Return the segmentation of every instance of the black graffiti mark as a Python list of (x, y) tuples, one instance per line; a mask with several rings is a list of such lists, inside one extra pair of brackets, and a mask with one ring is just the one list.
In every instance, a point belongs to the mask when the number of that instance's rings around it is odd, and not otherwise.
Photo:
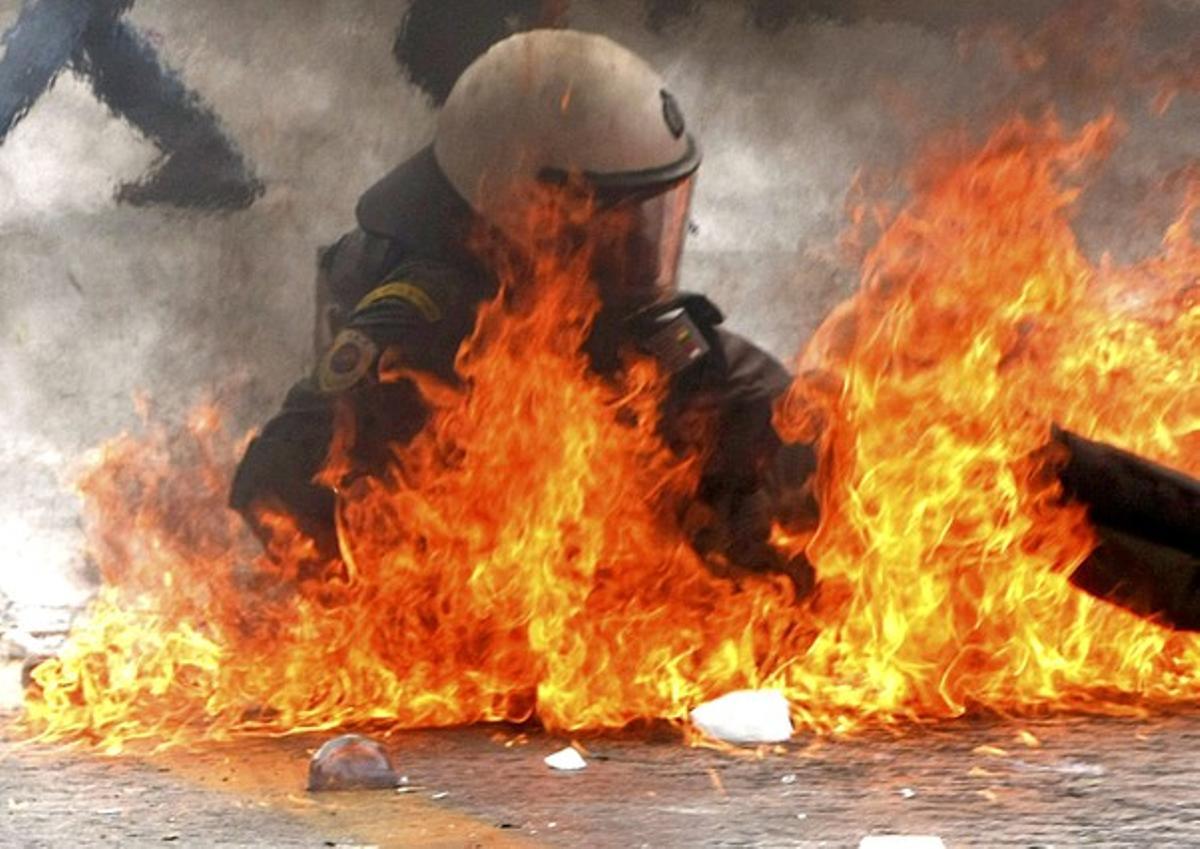
[(73, 67), (88, 78), (96, 97), (153, 141), (163, 153), (159, 163), (144, 179), (117, 188), (117, 200), (134, 205), (164, 204), (213, 210), (245, 208), (261, 195), (263, 188), (211, 109), (172, 71), (162, 64), (153, 46), (120, 18), (134, 0), (27, 0), (14, 26), (2, 38), (7, 49), (0, 63), (0, 144), (65, 68)]

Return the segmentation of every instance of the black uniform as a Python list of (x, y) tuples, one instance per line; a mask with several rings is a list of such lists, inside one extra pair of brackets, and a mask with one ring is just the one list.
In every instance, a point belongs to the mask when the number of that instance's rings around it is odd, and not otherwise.
[[(407, 162), (365, 195), (358, 208), (359, 226), (323, 254), (321, 266), (317, 336), (333, 339), (315, 372), (292, 388), (280, 412), (250, 445), (235, 477), (231, 502), (263, 536), (254, 514), (259, 506), (285, 510), (329, 555), (336, 552), (333, 491), (312, 482), (324, 461), (333, 433), (334, 408), (339, 399), (354, 406), (353, 469), (364, 474), (385, 467), (389, 447), (409, 441), (424, 425), (428, 411), (411, 381), (381, 382), (374, 377), (378, 354), (389, 348), (407, 367), (453, 381), (455, 353), (472, 330), (477, 306), (495, 293), (493, 280), (460, 246), (463, 241), (455, 223), (468, 217), (428, 156)], [(657, 358), (673, 375), (663, 416), (665, 429), (694, 411), (715, 417), (715, 443), (698, 490), (700, 521), (688, 520), (693, 543), (703, 553), (720, 553), (736, 565), (755, 570), (786, 570), (803, 590), (812, 582), (806, 563), (782, 563), (767, 543), (773, 519), (796, 522), (817, 514), (807, 484), (816, 462), (809, 445), (782, 445), (771, 425), (772, 405), (790, 385), (790, 375), (777, 360), (721, 326), (722, 314), (703, 296), (682, 294), (637, 316), (614, 323), (601, 316), (587, 348), (595, 371), (616, 367), (615, 349), (634, 344)]]

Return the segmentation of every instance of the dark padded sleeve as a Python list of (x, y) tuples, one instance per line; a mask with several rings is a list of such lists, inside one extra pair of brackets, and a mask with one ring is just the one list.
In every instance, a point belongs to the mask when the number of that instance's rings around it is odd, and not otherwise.
[(811, 569), (804, 562), (782, 563), (769, 542), (773, 522), (795, 525), (806, 516), (815, 520), (816, 506), (810, 495), (811, 477), (816, 465), (811, 445), (782, 443), (772, 424), (774, 403), (790, 386), (790, 374), (776, 359), (734, 333), (717, 327), (716, 337), (724, 367), (707, 381), (709, 396), (716, 407), (717, 425), (714, 448), (702, 476), (699, 495), (713, 510), (719, 525), (708, 529), (709, 544), (702, 546), (725, 552), (734, 563), (755, 570), (783, 571), (790, 574), (801, 592), (811, 586)]
[(781, 444), (772, 425), (773, 404), (790, 386), (791, 376), (778, 361), (743, 338), (722, 328), (716, 328), (716, 339), (723, 365), (718, 377), (713, 378), (713, 393), (719, 413), (719, 428), (716, 447), (708, 465), (706, 476), (718, 479), (728, 486), (757, 488), (761, 483), (767, 460), (777, 452)]
[[(258, 516), (262, 509), (283, 510), (328, 554), (336, 553), (334, 522), (335, 495), (330, 489), (313, 482), (325, 463), (337, 421), (355, 430), (349, 435), (351, 474), (368, 474), (382, 470), (389, 459), (391, 446), (408, 442), (424, 424), (428, 412), (412, 381), (380, 382), (375, 365), (385, 349), (413, 369), (452, 379), (454, 353), (471, 324), (473, 313), (464, 302), (453, 269), (411, 263), (386, 276), (386, 282), (367, 294), (345, 320), (345, 326), (317, 367), (317, 374), (293, 386), (280, 411), (251, 443), (238, 468), (231, 494), (231, 507), (240, 512), (263, 539), (270, 534)], [(335, 375), (333, 357), (347, 338), (359, 339), (349, 371)], [(329, 380), (350, 374), (354, 380)]]
[(316, 309), (314, 332), (314, 351), (319, 355), (328, 350), (337, 334), (345, 325), (359, 301), (369, 293), (397, 263), (402, 250), (396, 243), (368, 233), (360, 228), (346, 233), (333, 244), (321, 249), (318, 254), (318, 268), (315, 297)]
[(728, 363), (725, 420), (723, 431), (724, 462), (752, 471), (757, 481), (769, 497), (771, 518), (787, 526), (798, 527), (816, 523), (817, 505), (812, 490), (812, 478), (816, 470), (817, 461), (814, 446), (807, 443), (782, 443), (772, 424), (774, 405), (786, 392), (792, 381), (791, 375), (778, 360), (737, 335), (721, 329), (718, 334)]
[(399, 249), (394, 242), (368, 233), (359, 228), (345, 234), (336, 243), (320, 252), (319, 268), (329, 292), (330, 300), (343, 311), (344, 317), (348, 317), (358, 302), (369, 293), (398, 262)]
[(331, 491), (314, 483), (313, 478), (323, 465), (333, 432), (333, 398), (318, 391), (313, 380), (308, 378), (293, 386), (279, 412), (250, 444), (236, 471), (230, 499), (231, 507), (240, 513), (262, 539), (268, 537), (268, 529), (260, 522), (259, 511), (265, 509), (282, 511), (293, 517), (301, 529), (316, 541), (323, 552), (336, 551), (336, 541), (333, 536), (334, 495)]

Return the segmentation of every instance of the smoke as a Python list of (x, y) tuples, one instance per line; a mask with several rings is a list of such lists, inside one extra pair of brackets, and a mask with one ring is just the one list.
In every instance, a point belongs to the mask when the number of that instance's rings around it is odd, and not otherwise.
[(16, 21), (3, 37), (5, 52), (0, 62), (0, 144), (68, 66), (90, 79), (96, 97), (157, 144), (165, 160), (155, 172), (137, 183), (122, 186), (117, 192), (117, 200), (138, 205), (161, 203), (212, 210), (247, 207), (263, 190), (212, 112), (195, 93), (187, 89), (174, 72), (164, 67), (153, 45), (120, 18), (134, 0), (33, 0), (24, 4)]
[(59, 0), (50, 2), (27, 4), (14, 24), (5, 34), (2, 41), (5, 48), (4, 58), (0, 66), (0, 141), (22, 119), (75, 53), (95, 11), (87, 0)]
[[(612, 35), (661, 68), (705, 151), (684, 275), (686, 287), (709, 293), (726, 311), (730, 325), (788, 359), (831, 308), (851, 291), (857, 278), (839, 243), (850, 185), (893, 186), (884, 198), (902, 197), (903, 182), (890, 181), (925, 143), (956, 132), (978, 139), (1015, 107), (1034, 112), (1053, 106), (1070, 123), (1115, 109), (1127, 124), (1121, 144), (1081, 212), (1088, 251), (1136, 255), (1157, 239), (1174, 194), (1155, 190), (1158, 180), (1196, 157), (1200, 101), (1194, 86), (1200, 3), (1179, 1), (1138, 3), (1131, 27), (1112, 13), (1054, 29), (1070, 4), (1027, 0), (784, 2), (780, 0), (577, 0), (573, 3), (361, 0), (298, 0), (284, 4), (141, 1), (126, 13), (111, 49), (126, 57), (127, 79), (96, 71), (100, 55), (64, 70), (64, 49), (43, 39), (38, 93), (0, 85), (0, 105), (15, 117), (0, 149), (0, 297), (0, 494), (8, 510), (0, 528), (0, 593), (41, 602), (69, 601), (70, 577), (87, 573), (78, 548), (78, 506), (64, 486), (80, 453), (121, 429), (137, 427), (131, 396), (143, 391), (166, 417), (178, 416), (203, 392), (218, 395), (240, 428), (261, 423), (311, 363), (312, 291), (316, 250), (352, 226), (355, 199), (372, 181), (432, 138), (435, 110), (461, 68), (490, 44), (517, 28), (562, 23)], [(140, 186), (146, 199), (216, 197), (245, 208), (215, 216), (159, 203), (132, 209), (114, 197), (126, 185)], [(1131, 39), (1119, 67), (1096, 73), (1087, 61), (1091, 32)], [(9, 31), (31, 4), (0, 0), (0, 30)], [(162, 154), (192, 146), (192, 168)], [(139, 97), (142, 104), (175, 102), (175, 112), (128, 105)], [(1041, 64), (1013, 61), (1036, 50)], [(221, 157), (219, 135), (237, 158)], [(1164, 86), (1174, 93), (1163, 112)]]

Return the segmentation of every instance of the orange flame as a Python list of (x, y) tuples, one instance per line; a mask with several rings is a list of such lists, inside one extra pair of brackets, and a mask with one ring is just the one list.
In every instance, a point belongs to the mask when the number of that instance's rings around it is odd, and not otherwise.
[[(525, 236), (536, 260), (528, 280), (501, 265), (504, 293), (486, 308), (459, 359), (462, 387), (416, 378), (435, 411), (430, 424), (384, 473), (343, 490), (337, 523), (344, 561), (313, 570), (314, 548), (279, 516), (273, 557), (258, 557), (224, 506), (226, 471), (235, 456), (210, 409), (198, 413), (186, 434), (111, 443), (83, 484), (97, 518), (93, 546), (106, 586), (60, 658), (40, 666), (25, 709), (29, 727), (46, 738), (87, 738), (114, 750), (132, 739), (169, 743), (255, 732), (279, 734), (376, 721), (395, 727), (535, 717), (556, 730), (620, 727), (642, 718), (682, 719), (691, 705), (732, 688), (773, 686), (787, 692), (800, 725), (819, 731), (954, 716), (973, 710), (1121, 712), (1193, 700), (1200, 691), (1200, 644), (1085, 595), (1066, 581), (1094, 543), (1081, 509), (1063, 506), (1041, 459), (1052, 421), (1193, 473), (1200, 472), (1199, 251), (1189, 233), (1196, 192), (1157, 257), (1130, 269), (1091, 264), (1079, 251), (1067, 218), (1077, 192), (1067, 181), (1111, 143), (1111, 118), (1067, 138), (1054, 123), (1012, 122), (970, 157), (929, 170), (911, 205), (890, 224), (866, 261), (861, 292), (829, 319), (799, 362), (803, 373), (778, 411), (777, 427), (786, 438), (820, 438), (822, 521), (814, 539), (777, 535), (781, 548), (807, 548), (822, 581), (812, 605), (797, 604), (784, 580), (716, 578), (689, 548), (674, 519), (694, 488), (699, 455), (676, 457), (655, 435), (662, 381), (651, 363), (631, 359), (620, 379), (599, 379), (579, 351), (597, 304), (586, 283), (587, 250), (558, 237), (571, 210), (543, 209)], [(327, 479), (335, 481), (341, 449), (335, 448)], [(389, 366), (387, 379), (414, 377)]]
[[(551, 728), (620, 727), (645, 716), (682, 720), (689, 706), (729, 689), (760, 685), (771, 656), (797, 654), (808, 636), (791, 621), (792, 593), (783, 579), (743, 586), (713, 576), (687, 545), (673, 514), (695, 487), (699, 456), (678, 458), (656, 436), (662, 382), (652, 361), (632, 360), (618, 382), (590, 375), (581, 347), (598, 304), (587, 283), (588, 247), (564, 248), (561, 236), (579, 211), (568, 205), (537, 209), (526, 238), (535, 258), (533, 279), (519, 281), (482, 310), (474, 336), (459, 355), (460, 389), (383, 365), (384, 379), (414, 378), (435, 410), (429, 427), (399, 454), (389, 473), (358, 481), (342, 493), (338, 521), (343, 560), (313, 577), (314, 547), (277, 516), (274, 555), (254, 563), (223, 505), (229, 451), (217, 446), (216, 420), (206, 414), (185, 438), (187, 450), (203, 462), (186, 477), (163, 449), (148, 455), (127, 439), (111, 446), (84, 486), (99, 513), (100, 559), (108, 586), (62, 657), (41, 667), (26, 712), (32, 726), (50, 736), (92, 733), (113, 749), (138, 737), (164, 742), (250, 730), (286, 733), (378, 720), (400, 727), (537, 718)], [(336, 482), (347, 445), (337, 445), (324, 476)]]
[(1188, 235), (1195, 195), (1165, 240), (1163, 254), (1134, 268), (1093, 267), (1079, 250), (1066, 216), (1078, 192), (1063, 182), (1105, 150), (1114, 129), (1110, 117), (1067, 139), (1055, 123), (1012, 122), (996, 133), (979, 153), (929, 176), (916, 201), (894, 221), (866, 261), (861, 292), (824, 325), (801, 364), (810, 371), (795, 384), (777, 419), (782, 434), (806, 437), (822, 424), (822, 525), (809, 548), (829, 596), (829, 624), (788, 679), (794, 701), (810, 722), (842, 728), (868, 716), (885, 720), (959, 715), (975, 706), (1009, 712), (1045, 709), (1124, 710), (1196, 697), (1200, 643), (1193, 636), (1175, 635), (1083, 594), (1065, 580), (1094, 544), (1081, 510), (1057, 506), (1057, 488), (1037, 459), (1052, 421), (1194, 473), (1200, 468), (1200, 365), (1193, 352), (1200, 335), (1200, 253)]

